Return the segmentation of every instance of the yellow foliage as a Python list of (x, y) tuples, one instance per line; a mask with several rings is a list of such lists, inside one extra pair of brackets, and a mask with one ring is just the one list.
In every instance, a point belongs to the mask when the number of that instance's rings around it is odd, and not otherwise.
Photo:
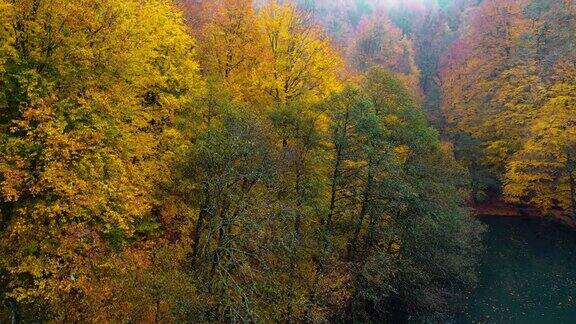
[(257, 18), (251, 0), (226, 0), (220, 3), (210, 23), (204, 27), (201, 34), (203, 38), (200, 47), (200, 56), (205, 75), (222, 82), (235, 99), (241, 102), (259, 103), (263, 100), (264, 95), (258, 87), (258, 79), (262, 73), (262, 62), (266, 61), (266, 41), (263, 34), (257, 27)]
[(7, 59), (8, 59), (15, 54), (14, 50), (12, 47), (14, 39), (13, 34), (11, 31), (12, 28), (10, 23), (12, 19), (13, 11), (13, 5), (5, 0), (1, 0), (0, 3), (0, 77), (4, 71), (4, 65)]
[(200, 53), (204, 75), (223, 85), (218, 88), (224, 88), (235, 100), (261, 106), (265, 106), (292, 101), (315, 103), (341, 89), (339, 74), (343, 64), (342, 60), (332, 48), (328, 39), (320, 28), (310, 25), (305, 15), (290, 4), (279, 4), (275, 1), (270, 1), (259, 10), (255, 11), (250, 0), (226, 0), (218, 4), (211, 22), (204, 27), (201, 34), (203, 38), (200, 49)]
[[(0, 96), (0, 110), (9, 112), (8, 119), (0, 118), (0, 200), (13, 205), (7, 230), (0, 240), (2, 263), (13, 276), (9, 284), (10, 294), (20, 301), (41, 294), (49, 304), (63, 303), (67, 292), (77, 291), (80, 299), (88, 290), (83, 283), (96, 282), (98, 265), (113, 252), (112, 246), (121, 247), (125, 239), (133, 234), (136, 224), (149, 214), (156, 201), (156, 186), (163, 177), (170, 174), (172, 165), (168, 162), (173, 153), (161, 143), (183, 140), (174, 127), (176, 116), (193, 107), (194, 99), (204, 90), (193, 54), (194, 42), (188, 34), (181, 16), (167, 0), (121, 0), (37, 1), (13, 0), (12, 13), (5, 1), (0, 1), (0, 42), (12, 39), (19, 44), (17, 55), (6, 56), (6, 44), (0, 43), (0, 66), (14, 74), (19, 81), (8, 85), (13, 88), (10, 98)], [(69, 309), (69, 321), (84, 310)], [(19, 274), (31, 275), (32, 281), (19, 281)], [(6, 30), (6, 24), (15, 27)]]
[(328, 39), (319, 28), (308, 24), (303, 13), (299, 12), (290, 4), (279, 5), (276, 1), (272, 1), (260, 11), (258, 17), (258, 26), (264, 34), (267, 44), (268, 55), (264, 54), (264, 58), (270, 58), (265, 67), (259, 83), (266, 93), (277, 103), (283, 103), (296, 100), (303, 102), (314, 103), (326, 98), (342, 88), (338, 75), (342, 66), (342, 60), (332, 48)]
[(394, 148), (394, 152), (396, 156), (396, 157), (399, 161), (402, 164), (406, 163), (411, 152), (410, 148), (406, 145), (401, 145)]
[(548, 100), (537, 112), (529, 127), (529, 135), (519, 151), (515, 154), (508, 165), (505, 184), (505, 193), (508, 199), (513, 202), (528, 201), (547, 210), (557, 208), (574, 211), (574, 169), (576, 158), (576, 88), (574, 81), (576, 70), (572, 64), (561, 64), (556, 67), (558, 79), (548, 90)]

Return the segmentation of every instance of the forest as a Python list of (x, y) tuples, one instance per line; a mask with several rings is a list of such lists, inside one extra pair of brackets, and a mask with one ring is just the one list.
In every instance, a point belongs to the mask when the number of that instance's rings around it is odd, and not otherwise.
[[(482, 282), (489, 226), (476, 215), (476, 206), (496, 203), (533, 210), (550, 223), (560, 218), (575, 226), (576, 213), (576, 2), (569, 0), (0, 0), (0, 323), (373, 323), (468, 323), (461, 315)], [(576, 283), (570, 282), (566, 289), (571, 294), (569, 307), (576, 310)], [(575, 278), (574, 268), (564, 276)]]

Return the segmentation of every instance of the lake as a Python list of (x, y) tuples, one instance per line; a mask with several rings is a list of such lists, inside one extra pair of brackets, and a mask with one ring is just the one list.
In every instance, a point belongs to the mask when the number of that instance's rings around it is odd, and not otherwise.
[(553, 323), (576, 323), (576, 231), (546, 220), (515, 218), (487, 217), (481, 220), (489, 226), (485, 238), (486, 250), (483, 257), (478, 289), (468, 298), (466, 311), (458, 316), (457, 323), (536, 323), (540, 324)]

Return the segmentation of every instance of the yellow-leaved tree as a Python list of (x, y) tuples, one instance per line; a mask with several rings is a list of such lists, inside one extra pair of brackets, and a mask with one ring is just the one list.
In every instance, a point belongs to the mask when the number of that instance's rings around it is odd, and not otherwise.
[(236, 101), (255, 103), (261, 102), (263, 98), (263, 93), (257, 86), (257, 78), (263, 74), (261, 68), (262, 62), (266, 61), (266, 42), (263, 34), (257, 27), (257, 16), (251, 0), (224, 0), (214, 3), (215, 8), (211, 15), (211, 21), (202, 28), (200, 35), (201, 39), (200, 48), (200, 58), (204, 74), (208, 78), (212, 80), (231, 95)]
[(14, 50), (12, 47), (13, 37), (9, 31), (10, 27), (11, 17), (13, 13), (13, 9), (12, 4), (6, 1), (1, 1), (0, 4), (0, 74), (1, 76), (4, 70), (4, 65), (6, 61), (12, 54)]
[(571, 210), (573, 216), (576, 220), (576, 88), (575, 83), (576, 69), (573, 63), (561, 63), (557, 65), (556, 80), (550, 87), (548, 91), (548, 100), (539, 110), (530, 127), (528, 138), (521, 148), (513, 157), (508, 165), (504, 190), (509, 201), (516, 202), (529, 202), (548, 211), (554, 209)]
[[(98, 306), (85, 301), (111, 275), (121, 271), (109, 259), (123, 250), (157, 204), (156, 189), (163, 174), (169, 173), (174, 156), (173, 150), (184, 144), (174, 124), (178, 114), (189, 107), (202, 87), (193, 53), (193, 44), (180, 15), (167, 0), (83, 0), (75, 1), (1, 0), (0, 5), (0, 42), (12, 43), (11, 48), (0, 43), (0, 65), (5, 72), (0, 81), (0, 242), (0, 267), (8, 279), (6, 290), (9, 297), (21, 304), (35, 301), (45, 305), (57, 321), (72, 322), (100, 316), (90, 312), (106, 312)], [(104, 302), (107, 295), (92, 299)]]
[(290, 4), (280, 4), (276, 1), (267, 1), (259, 10), (255, 10), (251, 0), (223, 0), (214, 4), (214, 8), (208, 13), (212, 21), (201, 28), (200, 56), (203, 73), (219, 91), (227, 92), (237, 101), (266, 107), (295, 101), (313, 103), (327, 97), (341, 87), (338, 78), (343, 62), (331, 45), (329, 39), (319, 27), (314, 25), (310, 17)]
[(264, 34), (267, 44), (267, 51), (270, 59), (265, 63), (264, 70), (259, 83), (269, 96), (277, 103), (286, 103), (291, 101), (308, 102), (317, 102), (341, 88), (338, 78), (338, 74), (342, 66), (342, 60), (332, 48), (328, 38), (320, 28), (315, 26), (308, 15), (298, 11), (293, 5), (287, 4), (280, 5), (276, 1), (272, 1), (259, 11), (258, 24)]

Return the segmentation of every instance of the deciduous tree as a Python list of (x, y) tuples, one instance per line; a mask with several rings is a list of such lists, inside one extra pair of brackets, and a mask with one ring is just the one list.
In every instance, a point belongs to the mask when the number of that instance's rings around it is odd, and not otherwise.
[(198, 76), (198, 67), (192, 55), (194, 42), (188, 34), (180, 16), (169, 2), (160, 0), (140, 1), (50, 1), (12, 1), (12, 13), (8, 18), (9, 29), (2, 29), (13, 41), (14, 55), (5, 59), (0, 99), (2, 114), (0, 129), (0, 195), (3, 229), (0, 240), (2, 248), (1, 265), (8, 273), (9, 281), (7, 295), (23, 304), (33, 302), (48, 305), (52, 313), (46, 315), (61, 321), (81, 321), (96, 315), (98, 307), (85, 303), (94, 286), (116, 271), (108, 260), (123, 250), (135, 236), (139, 227), (151, 217), (151, 212), (158, 203), (155, 187), (162, 179), (161, 173), (170, 173), (173, 145), (178, 145), (179, 134), (173, 122), (180, 111), (189, 107), (202, 85)]

